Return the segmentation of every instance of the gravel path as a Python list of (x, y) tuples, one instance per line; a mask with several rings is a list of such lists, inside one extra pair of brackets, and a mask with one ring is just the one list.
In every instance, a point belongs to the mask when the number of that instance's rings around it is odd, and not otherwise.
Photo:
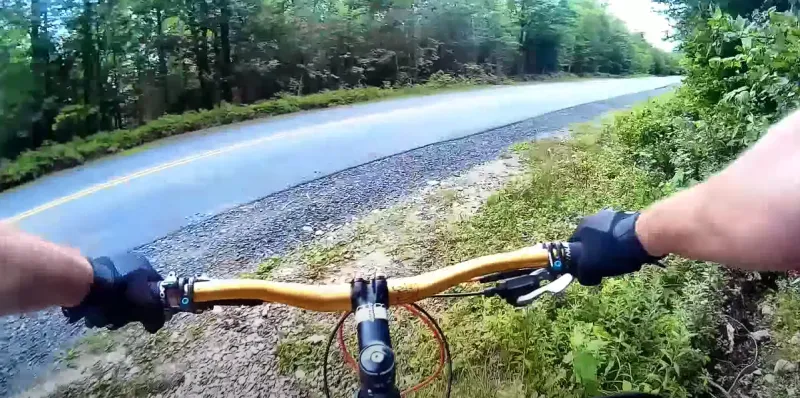
[[(266, 257), (284, 252), (300, 243), (312, 239), (316, 233), (343, 223), (374, 209), (385, 208), (431, 181), (438, 181), (497, 157), (513, 143), (538, 138), (538, 132), (562, 131), (572, 123), (588, 121), (610, 110), (623, 108), (671, 89), (665, 88), (583, 105), (559, 111), (461, 139), (432, 145), (382, 159), (304, 184), (204, 220), (135, 250), (145, 254), (161, 270), (167, 269), (187, 275), (206, 272), (218, 277), (238, 273), (253, 267)], [(0, 318), (0, 397), (28, 386), (44, 365), (50, 362), (58, 349), (81, 333), (81, 329), (65, 325), (62, 319), (53, 311), (21, 316)]]

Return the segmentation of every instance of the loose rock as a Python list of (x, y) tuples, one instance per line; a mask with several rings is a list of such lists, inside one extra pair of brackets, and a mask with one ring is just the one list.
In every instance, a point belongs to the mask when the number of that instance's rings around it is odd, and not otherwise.
[(764, 330), (760, 330), (750, 333), (751, 337), (756, 341), (759, 342), (770, 338), (771, 336), (770, 330), (766, 329), (762, 329)]
[(792, 336), (788, 343), (795, 346), (800, 345), (800, 332), (799, 332)]
[(796, 363), (788, 361), (783, 359), (779, 359), (775, 364), (774, 371), (775, 374), (784, 373), (791, 373), (797, 370), (798, 366)]

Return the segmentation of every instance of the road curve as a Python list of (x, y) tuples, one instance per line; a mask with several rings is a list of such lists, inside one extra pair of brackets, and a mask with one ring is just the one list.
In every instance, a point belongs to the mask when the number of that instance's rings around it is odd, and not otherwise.
[(679, 83), (680, 77), (649, 77), (633, 79), (610, 79), (500, 87), (389, 101), (309, 112), (230, 125), (172, 138), (133, 154), (112, 157), (52, 175), (0, 195), (0, 219), (7, 219), (27, 231), (54, 241), (76, 247), (91, 256), (119, 252), (143, 245), (195, 221), (317, 178), (378, 159), (430, 144), (466, 136), (561, 109)]

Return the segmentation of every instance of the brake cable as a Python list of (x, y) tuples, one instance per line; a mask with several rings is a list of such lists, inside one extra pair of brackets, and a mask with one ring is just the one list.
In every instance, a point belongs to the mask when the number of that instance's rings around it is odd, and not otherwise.
[[(401, 306), (413, 315), (421, 320), (433, 334), (435, 339), (439, 344), (439, 363), (436, 370), (428, 377), (418, 384), (401, 392), (401, 397), (417, 391), (431, 384), (441, 373), (444, 367), (447, 367), (447, 377), (445, 397), (449, 398), (451, 393), (453, 377), (452, 368), (452, 358), (450, 353), (449, 344), (440, 326), (434, 318), (426, 311), (416, 303)], [(347, 349), (344, 341), (343, 324), (352, 312), (350, 311), (342, 314), (337, 324), (329, 337), (325, 352), (325, 356), (323, 362), (323, 390), (326, 397), (330, 397), (327, 368), (330, 349), (333, 344), (333, 339), (338, 336), (338, 344), (344, 359), (348, 366), (358, 372), (358, 365)]]
[[(444, 293), (431, 296), (433, 298), (452, 298), (478, 296), (490, 297), (497, 296), (503, 299), (509, 304), (516, 307), (523, 307), (528, 305), (545, 293), (557, 294), (565, 290), (574, 279), (572, 275), (568, 273), (565, 264), (568, 264), (568, 246), (561, 242), (543, 243), (548, 253), (548, 259), (550, 266), (546, 268), (528, 269), (519, 269), (492, 274), (473, 279), (474, 282), (483, 283), (489, 283), (498, 282), (495, 286), (478, 291), (469, 292)], [(541, 282), (549, 282), (543, 286)]]

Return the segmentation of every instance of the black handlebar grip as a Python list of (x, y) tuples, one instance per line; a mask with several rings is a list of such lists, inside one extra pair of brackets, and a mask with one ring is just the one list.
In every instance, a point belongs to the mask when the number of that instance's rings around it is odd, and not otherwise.
[(591, 216), (584, 218), (576, 229), (569, 241), (572, 245), (580, 243), (580, 247), (574, 246), (579, 253), (574, 254), (570, 272), (584, 285), (598, 285), (603, 278), (622, 275), (638, 271), (644, 264), (657, 262), (660, 258), (649, 255), (643, 247), (636, 234), (635, 227), (640, 213), (622, 212), (605, 209)]
[(150, 282), (149, 281), (148, 286), (153, 297), (158, 297), (160, 301), (162, 299), (164, 299), (159, 296), (161, 296), (160, 285), (161, 282)]
[(623, 275), (638, 272), (645, 263), (657, 263), (659, 258), (651, 256), (643, 250), (636, 250), (632, 253), (608, 252), (604, 250), (598, 250), (598, 246), (592, 246), (579, 242), (570, 242), (568, 245), (569, 249), (568, 258), (568, 272), (577, 278), (581, 284), (589, 286), (598, 285), (603, 278)]
[(573, 274), (577, 267), (578, 261), (581, 257), (583, 249), (583, 245), (579, 242), (569, 242), (565, 245), (567, 249), (565, 253), (566, 272)]

